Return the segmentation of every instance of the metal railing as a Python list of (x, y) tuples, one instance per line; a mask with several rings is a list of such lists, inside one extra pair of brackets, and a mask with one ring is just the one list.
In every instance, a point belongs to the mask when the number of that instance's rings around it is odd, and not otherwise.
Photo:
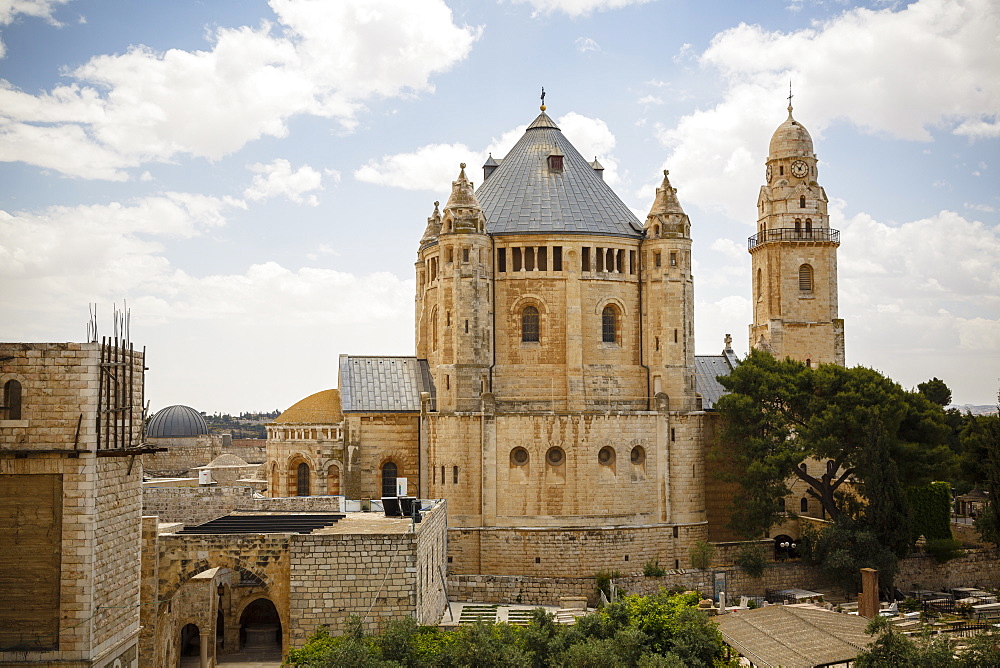
[(825, 242), (840, 243), (840, 231), (830, 228), (816, 228), (809, 230), (797, 228), (777, 228), (765, 230), (748, 238), (748, 249), (752, 249), (761, 244), (772, 242)]

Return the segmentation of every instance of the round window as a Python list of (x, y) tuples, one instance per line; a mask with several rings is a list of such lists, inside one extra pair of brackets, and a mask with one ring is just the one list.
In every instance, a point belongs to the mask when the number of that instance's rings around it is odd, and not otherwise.
[(546, 458), (549, 464), (556, 466), (562, 464), (564, 459), (564, 453), (562, 449), (557, 447), (554, 447), (549, 449), (546, 455)]
[(635, 446), (631, 452), (630, 458), (632, 463), (638, 465), (643, 464), (645, 459), (645, 454), (644, 449), (640, 446)]
[(526, 464), (529, 458), (529, 453), (524, 447), (518, 447), (511, 451), (511, 460), (514, 465), (520, 466)]
[(610, 447), (606, 446), (601, 448), (598, 454), (598, 460), (600, 464), (605, 465), (610, 465), (614, 461), (615, 457), (614, 450)]

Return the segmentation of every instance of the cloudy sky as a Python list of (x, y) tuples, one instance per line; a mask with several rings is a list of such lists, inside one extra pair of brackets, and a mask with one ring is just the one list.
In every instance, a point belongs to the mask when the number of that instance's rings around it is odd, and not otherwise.
[(0, 0), (0, 341), (83, 341), (90, 304), (97, 304), (102, 333), (110, 331), (112, 306), (128, 303), (133, 341), (148, 348), (147, 396), (154, 409), (180, 402), (211, 413), (280, 409), (315, 391), (336, 386), (337, 354), (412, 354), (415, 247), (436, 199), (445, 200), (460, 161), (478, 167), (489, 153), (502, 157), (537, 113), (539, 88), (546, 86), (548, 111), (582, 153), (605, 164), (607, 180), (643, 220), (665, 167), (693, 223), (697, 352), (717, 354), (728, 331), (738, 352), (746, 353), (750, 282), (746, 237), (753, 233), (768, 141), (785, 114), (789, 78), (793, 82), (795, 114), (814, 138), (835, 227), (840, 229), (840, 312), (846, 323), (848, 363), (878, 368), (908, 388), (935, 375), (951, 385), (956, 403), (992, 404), (1000, 381), (1000, 14), (996, 0), (920, 0), (916, 2), (627, 0), (157, 0), (111, 3), (94, 0)]

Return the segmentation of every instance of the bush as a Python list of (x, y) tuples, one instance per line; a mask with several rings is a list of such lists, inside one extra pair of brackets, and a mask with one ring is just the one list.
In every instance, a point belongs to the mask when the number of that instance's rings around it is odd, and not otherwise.
[(598, 593), (603, 592), (609, 601), (611, 600), (611, 580), (622, 577), (621, 571), (611, 570), (607, 571), (603, 570), (597, 572), (595, 576), (596, 586)]
[(750, 576), (755, 578), (763, 576), (767, 563), (767, 559), (762, 548), (757, 545), (747, 545), (740, 548), (734, 559), (734, 563), (745, 571)]
[(964, 556), (965, 552), (961, 547), (961, 543), (954, 539), (948, 539), (928, 540), (925, 548), (928, 553), (935, 557), (938, 563), (945, 563), (950, 560)]
[(690, 550), (690, 560), (693, 567), (700, 569), (705, 569), (709, 567), (715, 550), (714, 546), (704, 541), (698, 541)]
[(660, 577), (666, 575), (666, 569), (660, 566), (658, 560), (653, 560), (647, 561), (644, 567), (644, 575), (648, 577)]

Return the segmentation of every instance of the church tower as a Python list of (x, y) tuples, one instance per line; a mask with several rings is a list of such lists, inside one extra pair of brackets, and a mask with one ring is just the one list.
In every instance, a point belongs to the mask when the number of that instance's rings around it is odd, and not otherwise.
[(441, 411), (466, 411), (479, 410), (482, 394), (489, 391), (489, 369), (492, 359), (492, 340), (490, 330), (492, 303), (490, 284), (492, 261), (490, 241), (485, 228), (486, 221), (463, 164), (442, 215), (436, 205), (421, 242), (417, 267), (417, 356), (428, 360), (436, 387), (437, 409)]
[(668, 177), (668, 172), (664, 169), (664, 176), (644, 225), (646, 237), (643, 244), (643, 286), (646, 297), (644, 328), (647, 334), (643, 342), (651, 376), (652, 395), (667, 394), (671, 410), (694, 410), (695, 389), (693, 335), (694, 319), (693, 278), (691, 268), (691, 250), (690, 219), (683, 210)]
[(748, 245), (752, 260), (753, 321), (750, 327), (750, 346), (770, 351), (778, 358), (790, 357), (812, 366), (824, 363), (845, 364), (843, 320), (838, 317), (837, 260), (839, 230), (830, 229), (826, 193), (818, 183), (817, 160), (809, 132), (792, 117), (792, 107), (789, 103), (788, 116), (771, 137), (764, 184), (759, 194), (757, 234), (750, 237)]

